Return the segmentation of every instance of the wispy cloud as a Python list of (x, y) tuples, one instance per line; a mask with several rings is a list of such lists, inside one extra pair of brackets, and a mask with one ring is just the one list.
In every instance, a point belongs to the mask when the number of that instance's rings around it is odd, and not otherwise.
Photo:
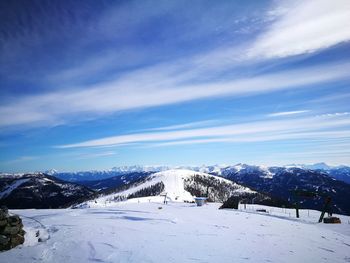
[[(246, 63), (257, 63), (256, 59), (262, 56), (267, 59), (305, 53), (324, 48), (350, 39), (349, 24), (350, 8), (347, 0), (338, 0), (334, 3), (325, 0), (313, 1), (292, 1), (277, 5), (256, 18), (257, 22), (250, 22), (251, 26), (259, 26), (270, 24), (269, 28), (259, 36), (256, 41), (250, 39), (233, 45), (225, 43), (221, 46), (201, 52), (195, 52), (183, 58), (174, 57), (159, 64), (151, 56), (158, 58), (164, 55), (152, 51), (152, 56), (147, 55), (147, 51), (133, 45), (107, 49), (107, 51), (100, 53), (93, 52), (76, 63), (69, 64), (59, 70), (55, 70), (39, 78), (47, 81), (48, 86), (59, 86), (62, 90), (54, 88), (52, 92), (42, 92), (37, 95), (9, 99), (0, 106), (0, 127), (20, 125), (43, 126), (66, 123), (73, 120), (98, 117), (102, 115), (128, 110), (152, 107), (203, 99), (230, 96), (245, 96), (287, 89), (304, 87), (308, 85), (325, 83), (347, 78), (350, 70), (349, 64), (323, 66), (282, 71), (273, 74), (233, 75), (223, 78), (221, 73)], [(195, 32), (201, 37), (214, 32), (221, 26), (228, 30), (233, 24), (237, 27), (249, 18), (240, 17), (232, 19), (226, 5), (219, 5), (217, 11), (230, 20), (222, 26), (220, 20), (215, 19), (209, 24), (197, 19), (193, 20), (180, 4), (161, 5), (154, 10), (153, 5), (148, 2), (141, 6), (133, 4), (112, 8), (91, 22), (95, 26), (88, 26), (86, 42), (76, 44), (80, 47), (99, 40), (97, 35), (106, 39), (119, 39), (115, 32), (124, 32), (137, 33), (145, 23), (151, 23), (152, 19), (182, 10), (179, 17), (171, 17), (179, 22), (184, 19), (191, 21), (193, 27), (190, 31), (191, 35)], [(124, 24), (125, 16), (132, 6), (136, 19)], [(74, 29), (68, 32), (70, 37), (76, 34), (81, 25), (75, 24)], [(23, 36), (25, 41), (30, 41), (30, 31)], [(200, 17), (212, 17), (214, 13), (210, 12)], [(187, 25), (180, 23), (180, 27), (187, 32)], [(153, 66), (144, 67), (144, 61)], [(50, 16), (45, 15), (45, 19), (51, 21)], [(123, 40), (132, 41), (125, 35)], [(108, 77), (100, 78), (101, 73), (104, 77), (108, 71)], [(140, 70), (130, 70), (136, 66)], [(16, 40), (11, 38), (10, 44)], [(50, 34), (51, 28), (45, 34)], [(246, 53), (250, 54), (247, 58)]]
[[(0, 19), (0, 134), (5, 152), (22, 154), (22, 144), (33, 153), (40, 152), (46, 164), (72, 159), (75, 165), (91, 163), (77, 160), (95, 158), (102, 163), (105, 156), (112, 163), (114, 146), (124, 147), (125, 153), (120, 159), (130, 163), (152, 157), (128, 152), (154, 150), (141, 147), (168, 147), (178, 145), (200, 145), (202, 154), (211, 148), (210, 143), (234, 144), (244, 142), (253, 148), (268, 142), (270, 158), (276, 158), (279, 143), (300, 143), (300, 149), (307, 144), (323, 143), (341, 152), (341, 146), (349, 142), (349, 91), (350, 70), (349, 55), (344, 51), (350, 43), (350, 2), (346, 0), (296, 0), (243, 3), (232, 1), (207, 1), (194, 3), (190, 9), (185, 0), (157, 2), (145, 0), (141, 3), (133, 1), (94, 1), (83, 3), (61, 1), (54, 5), (40, 5), (35, 2), (20, 4), (15, 1), (4, 4), (6, 15)], [(40, 162), (25, 156), (16, 159), (12, 166), (19, 167)], [(162, 156), (155, 154), (152, 158), (167, 158), (174, 153), (170, 151)], [(51, 127), (62, 124), (48, 133), (39, 127)], [(112, 134), (116, 136), (99, 138), (100, 134)], [(182, 152), (182, 147), (173, 147), (174, 151)], [(61, 150), (49, 147), (58, 143)], [(95, 147), (87, 149), (75, 149), (79, 147)], [(229, 148), (226, 157), (232, 153)], [(340, 146), (335, 148), (335, 140)]]
[(221, 122), (220, 120), (203, 120), (205, 121), (201, 121), (186, 123), (182, 124), (165, 126), (161, 127), (147, 129), (147, 131), (154, 131), (171, 130), (186, 129), (191, 128), (209, 126), (215, 124), (217, 124)]
[(95, 159), (95, 158), (111, 156), (116, 155), (117, 153), (113, 151), (108, 151), (104, 152), (96, 153), (87, 154), (83, 154), (77, 155), (76, 159)]
[(345, 42), (350, 40), (350, 2), (346, 0), (338, 0), (334, 1), (322, 0), (311, 0), (307, 1), (289, 1), (280, 3), (274, 8), (279, 12), (276, 12), (279, 17), (271, 25), (257, 40), (252, 46), (249, 52), (249, 57), (262, 57), (267, 58), (284, 57), (314, 52), (326, 48)]
[(328, 113), (320, 115), (321, 117), (323, 116), (330, 117), (339, 116), (343, 116), (350, 115), (350, 112), (338, 112), (334, 113)]
[[(131, 134), (109, 137), (66, 145), (56, 146), (60, 148), (93, 147), (114, 145), (143, 142), (147, 143), (152, 142), (162, 142), (193, 139), (191, 140), (202, 140), (199, 142), (228, 141), (242, 142), (247, 141), (280, 140), (282, 139), (319, 137), (324, 138), (349, 138), (349, 130), (339, 131), (328, 131), (328, 129), (335, 128), (347, 128), (350, 124), (350, 118), (344, 116), (325, 116), (307, 117), (295, 119), (291, 119), (270, 121), (258, 121), (239, 124), (229, 125), (215, 127), (192, 129), (188, 129), (173, 131), (142, 133)], [(197, 143), (193, 141), (191, 143)]]
[[(51, 123), (60, 123), (70, 118), (74, 118), (79, 114), (84, 114), (90, 116), (97, 116), (101, 114), (117, 112), (132, 109), (152, 107), (215, 97), (232, 96), (244, 96), (289, 89), (304, 88), (311, 85), (330, 82), (349, 78), (350, 63), (305, 68), (296, 70), (289, 70), (271, 74), (264, 74), (253, 77), (230, 80), (210, 82), (203, 84), (191, 84), (178, 77), (179, 72), (174, 71), (173, 67), (166, 67), (161, 70), (161, 66), (153, 67), (135, 72), (115, 81), (95, 85), (88, 88), (65, 90), (49, 93), (24, 97), (0, 107), (0, 126), (7, 126), (24, 124), (47, 125)], [(70, 105), (63, 108), (62, 105)]]
[(299, 110), (297, 111), (291, 111), (279, 112), (268, 114), (268, 116), (273, 117), (286, 116), (290, 115), (294, 115), (298, 114), (305, 113), (309, 112), (309, 110)]
[[(182, 140), (177, 140), (168, 142), (154, 143), (149, 145), (145, 145), (145, 147), (164, 147), (180, 145), (193, 145), (197, 144), (220, 143), (248, 143), (265, 142), (299, 140), (308, 140), (313, 141), (323, 139), (329, 140), (338, 139), (349, 139), (350, 130), (343, 130), (345, 131), (326, 132), (322, 131), (306, 132), (284, 131), (264, 133), (265, 132), (258, 132), (254, 134), (244, 134), (232, 136), (225, 136), (221, 137), (204, 139)], [(328, 147), (335, 146), (332, 142)]]

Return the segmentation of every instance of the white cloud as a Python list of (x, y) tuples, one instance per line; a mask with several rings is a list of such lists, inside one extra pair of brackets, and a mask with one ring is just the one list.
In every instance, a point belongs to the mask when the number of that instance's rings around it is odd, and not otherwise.
[(19, 98), (0, 107), (0, 126), (6, 126), (26, 124), (44, 125), (61, 123), (70, 118), (75, 118), (79, 114), (92, 117), (97, 117), (101, 114), (111, 113), (133, 109), (158, 106), (208, 98), (230, 96), (244, 96), (295, 88), (304, 88), (310, 85), (330, 82), (349, 78), (350, 64), (345, 63), (299, 69), (279, 72), (272, 74), (259, 75), (254, 77), (231, 80), (211, 82), (203, 84), (189, 84), (182, 79), (175, 64), (167, 67), (163, 65), (133, 72), (115, 81), (99, 84), (86, 88), (65, 90)]
[(291, 1), (279, 3), (275, 10), (283, 10), (283, 12), (279, 12), (279, 18), (275, 20), (267, 30), (257, 40), (252, 46), (249, 52), (249, 57), (262, 57), (267, 58), (284, 57), (314, 52), (318, 50), (330, 47), (350, 40), (350, 1), (346, 0), (337, 0), (333, 1), (325, 0), (301, 0), (297, 1)]
[[(234, 136), (223, 137), (204, 139), (182, 140), (171, 141), (169, 142), (153, 143), (145, 147), (163, 147), (179, 145), (192, 145), (197, 144), (220, 143), (249, 143), (262, 142), (279, 141), (305, 139), (312, 141), (323, 139), (329, 140), (338, 139), (349, 139), (350, 130), (344, 130), (346, 131), (323, 132), (325, 131), (303, 132), (292, 132), (284, 131), (264, 133), (258, 132), (255, 134), (245, 134)], [(327, 146), (330, 147), (334, 146), (334, 143)]]
[(299, 110), (297, 111), (291, 111), (279, 112), (268, 114), (268, 116), (273, 117), (285, 116), (289, 115), (293, 115), (309, 112), (309, 110)]
[(104, 157), (116, 155), (117, 153), (112, 151), (109, 151), (105, 152), (96, 153), (88, 154), (82, 154), (77, 156), (77, 159), (92, 159), (92, 158), (94, 159), (100, 157)]
[(288, 139), (294, 138), (298, 139), (303, 138), (349, 138), (349, 131), (330, 131), (326, 129), (345, 127), (350, 126), (350, 119), (345, 115), (340, 116), (324, 116), (308, 117), (296, 119), (292, 119), (268, 121), (259, 121), (232, 125), (228, 125), (216, 127), (192, 129), (173, 131), (160, 132), (140, 133), (121, 135), (93, 140), (72, 144), (57, 146), (60, 148), (93, 147), (117, 145), (129, 143), (150, 142), (162, 142), (193, 139), (202, 140), (202, 142), (219, 141), (232, 141), (236, 142), (245, 141), (262, 141)]
[[(155, 63), (151, 58), (158, 52), (150, 55), (144, 50), (136, 48), (131, 45), (121, 48), (110, 47), (104, 52), (93, 55), (60, 71), (42, 77), (54, 91), (9, 100), (0, 106), (0, 126), (31, 125), (40, 126), (55, 125), (68, 122), (72, 119), (77, 120), (100, 117), (101, 115), (133, 109), (159, 106), (213, 97), (236, 96), (243, 96), (301, 87), (349, 78), (350, 64), (323, 66), (269, 74), (241, 77), (233, 76), (237, 67), (256, 65), (258, 57), (273, 58), (305, 53), (328, 47), (350, 39), (350, 18), (350, 2), (345, 0), (329, 1), (325, 0), (311, 1), (293, 1), (280, 3), (265, 15), (260, 16), (258, 25), (264, 24), (260, 20), (272, 21), (271, 27), (259, 37), (249, 50), (250, 59), (246, 57), (248, 43), (237, 42), (231, 47), (226, 43), (201, 54), (194, 54), (182, 59), (167, 61), (162, 64), (139, 70), (131, 71), (128, 66), (139, 66), (140, 61)], [(106, 13), (97, 24), (97, 29), (90, 28), (94, 40), (96, 32), (103, 36), (119, 36), (114, 32), (127, 32), (132, 35), (146, 21), (155, 16), (173, 13), (177, 5), (164, 5), (155, 9), (149, 2), (146, 9), (136, 4), (134, 12), (138, 15), (124, 31), (124, 16), (129, 13), (117, 8)], [(89, 86), (75, 86), (76, 83), (91, 83), (91, 76), (96, 76), (103, 72), (111, 72), (110, 77), (119, 74), (119, 79)], [(195, 19), (196, 28), (204, 34), (208, 23), (196, 23), (202, 19)], [(217, 78), (223, 71), (232, 70), (230, 79)], [(214, 30), (218, 25), (209, 26)], [(223, 6), (221, 11), (227, 11)], [(122, 67), (125, 71), (119, 71)]]
[(183, 129), (199, 127), (208, 126), (211, 124), (219, 123), (221, 121), (215, 120), (203, 120), (205, 121), (201, 121), (186, 123), (182, 124), (165, 126), (161, 127), (147, 129), (147, 131), (154, 131), (171, 130)]
[(341, 116), (350, 115), (350, 112), (337, 112), (335, 113), (328, 113), (320, 115), (321, 116), (331, 117), (336, 116)]

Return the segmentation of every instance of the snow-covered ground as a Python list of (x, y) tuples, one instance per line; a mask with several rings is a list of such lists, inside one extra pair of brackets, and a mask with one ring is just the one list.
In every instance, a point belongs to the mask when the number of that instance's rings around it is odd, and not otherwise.
[[(320, 213), (316, 211), (301, 210), (301, 219), (295, 219), (293, 210), (253, 205), (249, 205), (246, 210), (218, 210), (219, 204), (211, 204), (201, 207), (186, 203), (171, 202), (166, 205), (149, 201), (149, 197), (116, 203), (112, 206), (86, 209), (18, 210), (10, 211), (23, 216), (26, 233), (26, 244), (12, 250), (0, 253), (0, 262), (65, 262), (179, 262), (350, 262), (350, 217), (341, 216), (342, 224), (330, 225), (316, 223)], [(270, 213), (256, 212), (256, 208), (265, 208)], [(37, 243), (38, 236), (44, 242)], [(157, 196), (150, 201), (157, 201)]]

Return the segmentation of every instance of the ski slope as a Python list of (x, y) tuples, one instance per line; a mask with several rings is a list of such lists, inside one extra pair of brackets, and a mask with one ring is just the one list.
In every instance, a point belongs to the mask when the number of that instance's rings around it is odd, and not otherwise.
[[(25, 244), (12, 250), (0, 253), (0, 262), (22, 263), (31, 262), (55, 262), (59, 263), (96, 262), (209, 262), (310, 262), (350, 262), (350, 217), (341, 216), (343, 224), (337, 225), (316, 224), (320, 212), (301, 210), (301, 219), (295, 219), (293, 210), (265, 207), (269, 213), (255, 212), (260, 206), (248, 206), (247, 210), (218, 210), (219, 204), (214, 203), (201, 207), (186, 203), (171, 202), (166, 205), (160, 203), (131, 201), (120, 202), (106, 208), (34, 210), (22, 210), (12, 211), (23, 216), (24, 225), (27, 232)], [(43, 242), (38, 243), (34, 234), (37, 230)]]
[[(116, 197), (121, 196), (127, 197), (127, 196), (136, 192), (142, 189), (149, 187), (158, 183), (163, 182), (164, 188), (163, 195), (166, 193), (167, 201), (174, 202), (194, 201), (194, 197), (189, 192), (184, 189), (184, 181), (196, 175), (201, 176), (213, 178), (221, 182), (225, 182), (236, 187), (235, 192), (242, 193), (255, 193), (250, 188), (244, 187), (233, 182), (229, 180), (216, 176), (200, 172), (190, 170), (182, 169), (173, 169), (155, 173), (150, 176), (146, 181), (136, 186), (133, 186), (126, 190), (108, 195), (102, 196), (94, 200), (86, 202), (80, 206), (83, 207), (98, 207), (111, 205), (113, 206), (114, 201)], [(142, 202), (157, 201), (164, 200), (164, 196), (158, 196), (154, 197), (142, 198), (137, 198), (137, 202)]]

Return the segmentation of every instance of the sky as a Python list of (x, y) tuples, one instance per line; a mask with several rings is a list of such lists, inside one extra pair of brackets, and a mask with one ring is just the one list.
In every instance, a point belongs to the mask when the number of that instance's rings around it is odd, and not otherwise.
[(55, 169), (59, 171), (98, 170), (127, 165), (186, 165), (247, 163), (261, 165), (276, 165), (325, 162), (331, 165), (350, 164), (350, 0), (240, 1), (112, 1), (6, 0), (0, 2), (0, 172), (23, 172)]

